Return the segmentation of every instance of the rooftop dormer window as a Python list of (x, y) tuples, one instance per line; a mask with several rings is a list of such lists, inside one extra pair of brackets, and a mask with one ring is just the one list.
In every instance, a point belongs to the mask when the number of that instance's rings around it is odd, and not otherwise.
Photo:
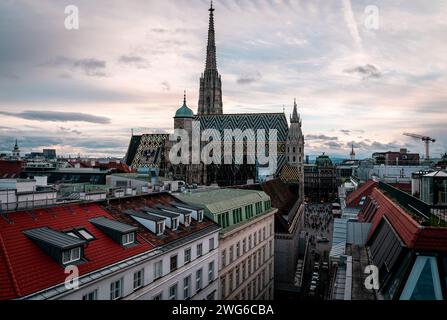
[(75, 248), (68, 250), (62, 252), (62, 263), (66, 265), (80, 260), (81, 258), (81, 249), (82, 248), (79, 247)]
[(186, 227), (190, 225), (191, 221), (191, 216), (187, 214), (186, 214), (184, 218), (185, 223), (184, 223)]
[(86, 241), (78, 237), (54, 230), (47, 227), (40, 228), (24, 231), (24, 234), (38, 246), (60, 264), (65, 265), (73, 263), (78, 263), (82, 261), (83, 253), (83, 248)]
[(164, 229), (165, 225), (164, 222), (158, 222), (157, 225), (157, 232), (156, 232), (158, 236), (162, 235), (164, 233)]
[(104, 217), (100, 217), (88, 220), (99, 229), (109, 236), (113, 240), (117, 243), (124, 246), (135, 244), (135, 234), (138, 229), (137, 227), (131, 226), (114, 220), (108, 219)]
[(122, 245), (125, 246), (130, 245), (135, 243), (135, 234), (133, 231), (132, 233), (124, 234), (122, 237)]
[(178, 218), (174, 218), (176, 219), (172, 219), (172, 230), (174, 230), (174, 231), (178, 229)]
[(203, 220), (203, 210), (198, 210), (197, 213), (197, 220), (200, 222), (204, 221)]

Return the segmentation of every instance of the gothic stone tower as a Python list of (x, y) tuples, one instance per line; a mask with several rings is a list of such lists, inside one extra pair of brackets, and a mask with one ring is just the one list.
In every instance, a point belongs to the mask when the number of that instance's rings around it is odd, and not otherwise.
[(297, 110), (297, 104), (295, 98), (293, 113), (290, 119), (290, 126), (286, 143), (286, 150), (287, 160), (290, 165), (297, 167), (299, 173), (300, 185), (300, 196), (304, 196), (304, 137), (302, 131), (302, 121), (299, 116)]
[(222, 81), (217, 69), (216, 52), (215, 38), (214, 21), (214, 9), (211, 1), (209, 23), (208, 40), (206, 62), (205, 70), (200, 79), (200, 87), (198, 109), (198, 115), (208, 115), (221, 114), (223, 113), (222, 92)]

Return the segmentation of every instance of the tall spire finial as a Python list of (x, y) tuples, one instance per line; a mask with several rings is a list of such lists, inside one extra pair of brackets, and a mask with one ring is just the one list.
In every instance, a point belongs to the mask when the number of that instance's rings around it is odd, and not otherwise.
[(291, 123), (299, 123), (300, 120), (298, 115), (297, 106), (296, 98), (294, 98), (294, 106), (292, 115), (290, 121), (291, 119)]
[(216, 53), (215, 36), (214, 21), (214, 17), (213, 13), (215, 10), (213, 6), (213, 2), (211, 0), (211, 5), (209, 11), (210, 12), (209, 19), (208, 41), (207, 49), (206, 70), (217, 70)]
[(184, 105), (186, 105), (186, 90), (184, 90)]

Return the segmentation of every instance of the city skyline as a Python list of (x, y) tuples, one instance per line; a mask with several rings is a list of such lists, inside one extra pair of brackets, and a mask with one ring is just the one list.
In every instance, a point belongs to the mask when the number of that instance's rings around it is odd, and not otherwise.
[[(270, 0), (266, 1), (215, 1), (215, 16), (218, 68), (222, 76), (224, 113), (282, 112), (284, 105), (287, 118), (292, 111), (293, 97), (297, 98), (306, 138), (306, 154), (316, 155), (325, 152), (332, 156), (348, 158), (353, 141), (358, 158), (370, 156), (372, 152), (393, 150), (402, 147), (423, 154), (424, 143), (401, 135), (405, 131), (430, 135), (437, 139), (431, 150), (432, 157), (437, 157), (446, 150), (445, 101), (447, 44), (437, 41), (446, 32), (447, 24), (443, 18), (447, 12), (447, 5), (439, 0), (427, 4), (421, 1), (407, 1), (403, 7), (397, 2), (378, 2), (380, 25), (378, 30), (370, 30), (364, 26), (366, 2), (315, 3)], [(203, 70), (206, 45), (208, 0), (196, 1), (135, 1), (123, 3), (72, 1), (79, 9), (80, 29), (68, 31), (64, 27), (66, 2), (43, 1), (38, 4), (28, 1), (0, 3), (0, 18), (4, 27), (0, 29), (0, 40), (5, 44), (0, 52), (0, 113), (3, 120), (0, 126), (0, 152), (12, 150), (16, 137), (23, 152), (37, 151), (43, 148), (57, 148), (59, 154), (123, 157), (125, 153), (131, 129), (137, 132), (170, 132), (175, 111), (182, 104), (183, 90), (187, 89), (188, 105), (196, 113), (197, 108), (200, 74)]]

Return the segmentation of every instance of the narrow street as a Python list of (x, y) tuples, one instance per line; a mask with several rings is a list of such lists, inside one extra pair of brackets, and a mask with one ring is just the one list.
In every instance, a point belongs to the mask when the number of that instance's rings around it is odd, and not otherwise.
[(309, 249), (305, 265), (303, 283), (303, 298), (320, 300), (324, 299), (329, 286), (329, 254), (331, 247), (333, 221), (331, 215), (331, 204), (307, 204), (305, 214), (305, 231), (307, 232), (309, 240)]

